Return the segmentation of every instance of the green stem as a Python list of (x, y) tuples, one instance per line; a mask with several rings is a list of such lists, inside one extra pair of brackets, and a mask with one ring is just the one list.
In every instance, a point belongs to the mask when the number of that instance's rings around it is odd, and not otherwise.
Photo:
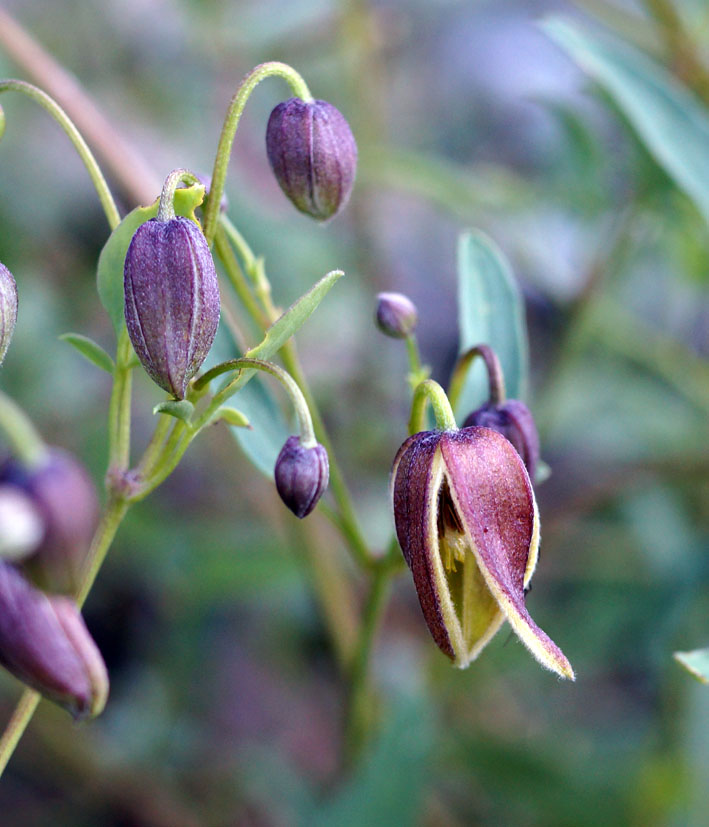
[(34, 690), (28, 688), (24, 691), (0, 740), (0, 778), (3, 773), (34, 713), (41, 699), (41, 695)]
[(283, 63), (273, 61), (258, 65), (244, 77), (230, 103), (220, 136), (212, 175), (208, 199), (204, 212), (204, 233), (210, 246), (214, 239), (232, 146), (242, 113), (249, 97), (259, 83), (266, 78), (274, 76), (280, 77), (287, 81), (295, 95), (308, 102), (313, 100), (305, 81), (293, 68)]
[(166, 178), (162, 189), (158, 208), (157, 217), (158, 221), (166, 222), (175, 219), (174, 198), (176, 189), (180, 183), (185, 183), (189, 185), (202, 184), (199, 180), (193, 173), (183, 168), (179, 168), (172, 171)]
[(420, 353), (417, 338), (413, 332), (405, 337), (409, 367), (409, 373), (408, 380), (412, 391), (423, 381), (428, 378), (430, 372), (428, 367), (422, 365), (420, 357)]
[(132, 348), (126, 327), (124, 325), (119, 335), (114, 373), (114, 379), (109, 409), (109, 471), (112, 475), (125, 473), (129, 466), (132, 374), (131, 360)]
[(456, 430), (457, 426), (451, 405), (443, 389), (436, 381), (428, 379), (419, 384), (414, 393), (408, 431), (412, 434), (417, 433), (425, 429), (425, 417), (427, 404), (431, 402), (437, 427), (442, 430)]
[(453, 371), (450, 382), (448, 396), (452, 409), (456, 408), (465, 384), (468, 372), (476, 357), (480, 357), (484, 360), (488, 374), (489, 388), (489, 402), (494, 405), (504, 404), (506, 397), (506, 391), (503, 371), (497, 355), (491, 347), (485, 344), (481, 344), (469, 349), (459, 356)]
[(0, 82), (0, 94), (6, 91), (18, 91), (29, 97), (45, 109), (57, 122), (72, 142), (89, 174), (96, 190), (110, 226), (113, 230), (120, 222), (120, 216), (116, 205), (102, 172), (91, 151), (72, 121), (61, 107), (46, 93), (29, 83), (19, 80), (9, 79)]
[(31, 467), (39, 465), (46, 454), (47, 450), (46, 446), (30, 419), (20, 407), (8, 396), (0, 390), (0, 430), (4, 431), (13, 453), (24, 465)]
[(219, 225), (215, 238), (215, 251), (222, 263), (227, 276), (240, 301), (250, 316), (254, 319), (261, 329), (265, 329), (269, 323), (253, 295), (242, 270), (228, 240), (227, 235), (223, 227)]

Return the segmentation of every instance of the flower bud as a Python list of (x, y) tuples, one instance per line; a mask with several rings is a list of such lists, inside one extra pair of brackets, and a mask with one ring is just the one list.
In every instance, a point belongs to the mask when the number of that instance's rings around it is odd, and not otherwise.
[(329, 465), (327, 453), (324, 447), (317, 443), (311, 448), (303, 447), (299, 436), (290, 436), (279, 453), (275, 466), (275, 481), (277, 490), (284, 504), (299, 518), (304, 518), (313, 510), (328, 484), (329, 478)]
[(539, 437), (533, 417), (526, 405), (517, 399), (510, 399), (500, 405), (487, 403), (472, 413), (464, 420), (463, 427), (476, 426), (483, 426), (496, 431), (506, 437), (513, 445), (523, 460), (530, 478), (534, 482), (536, 468), (540, 453)]
[(0, 263), (0, 365), (3, 362), (13, 334), (16, 322), (18, 302), (16, 283), (10, 271)]
[(75, 603), (70, 598), (47, 595), (31, 586), (14, 566), (0, 562), (0, 663), (22, 681), (65, 708), (76, 718), (97, 715), (103, 710), (108, 692), (108, 677), (103, 659), (88, 631)]
[(38, 466), (27, 467), (15, 459), (8, 460), (0, 470), (0, 482), (16, 489), (27, 496), (40, 516), (43, 524), (43, 535), (35, 553), (26, 563), (28, 573), (38, 585), (52, 592), (73, 593), (77, 588), (80, 574), (98, 519), (98, 501), (94, 484), (84, 467), (71, 454), (56, 448), (51, 448)]
[(326, 220), (332, 217), (347, 203), (354, 183), (357, 159), (357, 147), (348, 123), (335, 107), (323, 100), (307, 101), (297, 98), (293, 98), (277, 105), (272, 112), (267, 126), (266, 143), (268, 158), (275, 176), (281, 188), (297, 209), (319, 220)]
[(418, 314), (415, 306), (408, 297), (400, 293), (390, 292), (384, 292), (377, 295), (376, 324), (382, 333), (393, 338), (405, 338), (413, 332), (418, 322)]
[(19, 489), (12, 485), (0, 484), (0, 558), (6, 560), (17, 561), (34, 552), (40, 544), (44, 534), (44, 523), (40, 513), (30, 498)]
[(204, 235), (194, 222), (184, 217), (177, 217), (166, 221), (151, 219), (136, 230), (127, 252), (124, 269), (125, 313), (128, 332), (135, 351), (147, 373), (159, 386), (181, 399), (185, 397), (188, 383), (206, 358), (215, 337), (220, 315), (220, 300), (215, 266)]

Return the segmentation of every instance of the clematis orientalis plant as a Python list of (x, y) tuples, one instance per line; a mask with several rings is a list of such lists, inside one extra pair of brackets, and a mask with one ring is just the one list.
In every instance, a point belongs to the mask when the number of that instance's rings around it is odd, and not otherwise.
[(541, 665), (572, 681), (575, 673), (562, 651), (534, 621), (525, 607), (525, 594), (537, 562), (540, 536), (539, 517), (533, 487), (522, 459), (509, 440), (492, 429), (478, 425), (457, 430), (453, 414), (442, 387), (429, 379), (417, 387), (411, 424), (421, 423), (427, 398), (432, 401), (440, 430), (420, 431), (409, 437), (400, 448), (393, 465), (391, 487), (396, 532), (405, 560), (412, 572), (422, 611), (435, 643), (459, 668), (465, 668), (477, 657), (506, 620)]

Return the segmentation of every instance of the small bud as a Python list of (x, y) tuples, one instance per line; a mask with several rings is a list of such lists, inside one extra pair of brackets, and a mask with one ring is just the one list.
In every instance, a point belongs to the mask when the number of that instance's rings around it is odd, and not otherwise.
[(0, 663), (22, 681), (65, 708), (76, 718), (97, 715), (103, 710), (108, 692), (108, 677), (103, 659), (87, 629), (75, 603), (67, 597), (49, 596), (31, 586), (14, 566), (0, 562)]
[(316, 444), (310, 448), (303, 447), (299, 436), (291, 436), (287, 440), (278, 456), (275, 466), (275, 481), (277, 490), (284, 504), (299, 518), (304, 518), (313, 510), (328, 484), (329, 478), (329, 464), (326, 450), (322, 445)]
[(463, 423), (463, 427), (476, 426), (483, 426), (496, 431), (506, 437), (513, 445), (523, 460), (531, 480), (535, 480), (535, 473), (540, 453), (539, 437), (533, 417), (526, 405), (517, 399), (510, 399), (500, 405), (488, 403), (470, 414)]
[(30, 498), (19, 489), (12, 485), (0, 484), (0, 558), (7, 561), (17, 561), (34, 552), (40, 544), (44, 534), (44, 523), (40, 513)]
[(297, 98), (293, 98), (277, 105), (270, 115), (266, 136), (267, 154), (274, 174), (282, 190), (298, 210), (323, 221), (332, 217), (347, 203), (354, 183), (357, 159), (357, 147), (348, 123), (335, 107), (323, 100), (307, 101)]
[(18, 302), (16, 283), (10, 271), (0, 263), (0, 365), (3, 362), (13, 334), (16, 322)]
[(9, 487), (13, 487), (30, 499), (42, 521), (43, 535), (34, 555), (26, 561), (27, 571), (36, 583), (52, 592), (72, 593), (77, 589), (80, 573), (98, 521), (98, 500), (94, 484), (84, 467), (70, 453), (51, 447), (39, 466), (28, 467), (13, 459), (8, 460), (0, 470), (0, 482)]
[(418, 314), (415, 306), (408, 297), (400, 293), (390, 292), (384, 292), (377, 295), (376, 323), (380, 331), (386, 335), (395, 338), (405, 338), (413, 332), (418, 322)]
[(204, 235), (194, 222), (184, 217), (178, 217), (165, 221), (153, 218), (140, 226), (135, 233), (128, 250), (124, 266), (125, 314), (129, 336), (138, 357), (149, 376), (161, 387), (181, 399), (185, 397), (188, 383), (206, 358), (215, 337), (220, 315), (220, 300), (215, 266)]

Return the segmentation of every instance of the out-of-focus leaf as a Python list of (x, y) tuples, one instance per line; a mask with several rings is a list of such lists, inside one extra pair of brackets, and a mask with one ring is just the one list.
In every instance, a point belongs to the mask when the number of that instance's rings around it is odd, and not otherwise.
[[(136, 208), (126, 215), (109, 237), (99, 256), (97, 275), (97, 287), (101, 303), (108, 314), (117, 333), (121, 330), (124, 323), (124, 265), (126, 254), (132, 238), (139, 226), (157, 215), (159, 199), (152, 204)], [(204, 188), (201, 184), (175, 190), (174, 205), (176, 214), (196, 220), (194, 211), (202, 202), (204, 195)]]
[(154, 405), (153, 412), (154, 415), (162, 413), (174, 417), (188, 424), (194, 411), (194, 405), (187, 400), (168, 400)]
[(633, 125), (656, 160), (691, 198), (709, 221), (709, 116), (698, 100), (669, 74), (643, 53), (626, 44), (595, 33), (590, 33), (563, 19), (551, 18), (542, 24), (545, 30), (583, 69), (609, 92)]
[(428, 761), (434, 732), (431, 706), (418, 696), (399, 700), (392, 707), (384, 727), (368, 755), (364, 756), (359, 769), (337, 794), (299, 822), (317, 827), (360, 827), (364, 825), (413, 825), (420, 822), (424, 797), (427, 791)]
[[(507, 394), (510, 398), (524, 399), (527, 391), (528, 349), (524, 301), (509, 264), (501, 251), (493, 241), (478, 230), (461, 234), (458, 247), (458, 302), (460, 345), (461, 353), (482, 342), (490, 345), (496, 352), (504, 372)], [(488, 394), (488, 379), (482, 360), (476, 360), (469, 372), (455, 413), (460, 417), (464, 417), (485, 400)]]
[(110, 374), (113, 374), (115, 366), (113, 360), (105, 350), (97, 343), (88, 337), (80, 334), (70, 333), (66, 333), (59, 337), (63, 341), (67, 342), (89, 361)]
[(705, 684), (709, 684), (709, 648), (699, 650), (695, 650), (687, 652), (674, 652), (674, 659), (679, 663), (698, 680)]

